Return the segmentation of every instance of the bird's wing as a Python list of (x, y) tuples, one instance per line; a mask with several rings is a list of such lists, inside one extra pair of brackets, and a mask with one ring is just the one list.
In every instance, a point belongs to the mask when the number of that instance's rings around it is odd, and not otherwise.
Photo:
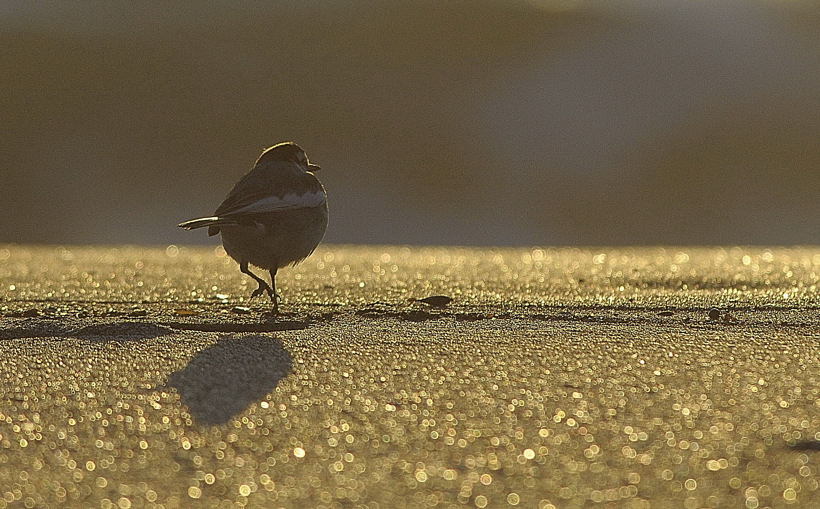
[(303, 171), (295, 172), (282, 172), (262, 171), (254, 169), (239, 181), (213, 215), (221, 217), (274, 212), (320, 206), (326, 201), (326, 195), (324, 189), (316, 177)]
[(264, 192), (256, 192), (242, 196), (241, 199), (235, 199), (228, 203), (224, 203), (216, 212), (217, 217), (224, 217), (248, 214), (254, 214), (274, 212), (319, 206), (326, 200), (323, 190), (319, 189), (315, 191), (302, 193), (288, 193), (280, 195)]

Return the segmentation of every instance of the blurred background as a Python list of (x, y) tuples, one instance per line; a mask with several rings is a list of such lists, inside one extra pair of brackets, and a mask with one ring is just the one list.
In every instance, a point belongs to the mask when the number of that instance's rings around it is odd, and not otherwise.
[(320, 175), (330, 195), (331, 219), (326, 241), (344, 243), (507, 245), (626, 244), (817, 244), (820, 236), (820, 4), (817, 0), (688, 2), (624, 1), (299, 1), (285, 2), (0, 2), (0, 198), (0, 242), (75, 243), (217, 243), (202, 232), (184, 232), (174, 225), (182, 220), (211, 213), (264, 147), (283, 140), (296, 140), (323, 169)]

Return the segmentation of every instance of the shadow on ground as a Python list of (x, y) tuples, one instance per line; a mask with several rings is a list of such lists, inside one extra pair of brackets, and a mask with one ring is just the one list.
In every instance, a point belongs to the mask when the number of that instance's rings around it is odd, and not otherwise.
[(194, 419), (200, 424), (215, 425), (224, 424), (252, 404), (264, 398), (291, 371), (292, 363), (290, 355), (277, 338), (261, 335), (245, 336), (227, 336), (195, 355), (186, 367), (172, 374), (169, 379), (168, 386), (175, 388)]

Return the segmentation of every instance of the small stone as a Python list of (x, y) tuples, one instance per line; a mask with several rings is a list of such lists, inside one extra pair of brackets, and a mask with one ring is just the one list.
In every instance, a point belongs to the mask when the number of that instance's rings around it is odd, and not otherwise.
[(34, 309), (31, 309), (21, 312), (19, 316), (26, 317), (35, 317), (39, 316), (39, 314), (38, 310)]
[(425, 298), (419, 300), (419, 301), (432, 307), (444, 307), (451, 303), (453, 299), (451, 297), (443, 295), (436, 295), (434, 296), (429, 296)]
[(716, 308), (713, 308), (709, 310), (708, 315), (709, 319), (715, 321), (720, 319), (721, 314), (720, 310)]
[(133, 317), (143, 317), (148, 315), (146, 314), (148, 314), (146, 310), (138, 309), (139, 310), (134, 310), (128, 313), (128, 316)]
[(236, 307), (232, 308), (232, 312), (239, 314), (247, 314), (251, 313), (251, 309), (247, 307), (241, 306), (234, 306)]
[(666, 310), (665, 311), (661, 311), (656, 314), (659, 316), (666, 317), (673, 316), (674, 313), (672, 311)]

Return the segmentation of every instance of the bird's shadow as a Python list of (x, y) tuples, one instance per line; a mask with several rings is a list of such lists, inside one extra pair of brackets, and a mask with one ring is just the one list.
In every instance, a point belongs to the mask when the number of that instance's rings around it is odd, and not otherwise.
[(281, 380), (289, 374), (292, 368), (292, 358), (278, 338), (261, 335), (239, 336), (229, 335), (196, 354), (186, 366), (169, 377), (168, 386), (175, 388), (196, 422), (208, 425), (218, 425), (226, 423), (253, 403), (261, 400), (276, 387)]

